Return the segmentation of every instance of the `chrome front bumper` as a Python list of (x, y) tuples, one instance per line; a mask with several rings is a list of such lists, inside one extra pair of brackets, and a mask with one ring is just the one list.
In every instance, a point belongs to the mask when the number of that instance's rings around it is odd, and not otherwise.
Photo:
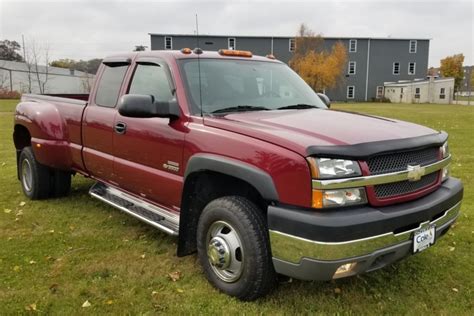
[(442, 216), (430, 222), (424, 222), (418, 227), (399, 233), (392, 232), (360, 239), (341, 242), (323, 242), (311, 240), (291, 235), (270, 229), (270, 238), (273, 257), (292, 263), (299, 263), (302, 258), (310, 258), (318, 260), (338, 260), (367, 255), (381, 249), (393, 246), (411, 240), (413, 232), (428, 225), (434, 224), (438, 227), (443, 227), (447, 224), (452, 224), (458, 216), (462, 202), (458, 202), (456, 205), (445, 211)]
[(463, 186), (459, 180), (450, 177), (435, 191), (419, 199), (403, 203), (376, 208), (366, 205), (343, 209), (325, 210), (304, 209), (280, 205), (268, 206), (267, 217), (274, 268), (277, 273), (304, 280), (328, 280), (376, 270), (412, 254), (413, 250), (413, 238), (415, 231), (430, 225), (435, 225), (435, 241), (447, 232), (459, 215), (463, 196)]

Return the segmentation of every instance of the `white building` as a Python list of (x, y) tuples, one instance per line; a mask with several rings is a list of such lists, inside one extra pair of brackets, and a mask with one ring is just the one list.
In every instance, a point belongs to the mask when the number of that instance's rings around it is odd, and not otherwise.
[(412, 81), (384, 82), (384, 96), (392, 102), (395, 103), (430, 103), (451, 104), (453, 100), (454, 84), (454, 78), (438, 78), (430, 76), (425, 79), (416, 79)]
[(54, 94), (71, 94), (88, 93), (94, 79), (94, 75), (79, 71), (64, 68), (39, 66), (36, 69), (35, 65), (28, 66), (26, 63), (12, 61), (0, 60), (0, 89), (12, 91), (17, 91), (21, 93), (40, 93), (43, 89), (43, 93)]

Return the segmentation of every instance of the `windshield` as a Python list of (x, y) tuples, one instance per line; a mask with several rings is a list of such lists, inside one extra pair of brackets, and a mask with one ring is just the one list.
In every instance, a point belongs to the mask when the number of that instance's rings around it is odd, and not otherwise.
[(202, 98), (202, 110), (203, 114), (249, 110), (274, 110), (284, 107), (302, 105), (308, 107), (327, 108), (314, 91), (292, 70), (284, 64), (277, 63), (246, 60), (220, 59), (200, 59), (201, 81), (201, 99), (200, 97), (198, 65), (197, 59), (180, 60), (180, 65), (194, 114), (200, 114), (200, 106)]

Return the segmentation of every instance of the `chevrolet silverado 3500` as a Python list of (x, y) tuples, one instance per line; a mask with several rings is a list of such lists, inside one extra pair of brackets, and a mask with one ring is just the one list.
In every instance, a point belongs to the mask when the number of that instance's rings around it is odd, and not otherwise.
[(463, 193), (462, 183), (449, 175), (450, 154), (447, 143), (448, 134), (422, 126), (397, 120), (329, 109), (329, 100), (323, 95), (318, 95), (291, 69), (271, 56), (263, 57), (253, 56), (251, 52), (222, 50), (218, 52), (184, 49), (180, 51), (156, 51), (118, 55), (104, 58), (90, 95), (24, 95), (16, 108), (13, 137), (17, 154), (18, 176), (25, 194), (33, 200), (68, 195), (72, 174), (80, 174), (98, 181), (90, 188), (90, 195), (179, 239), (177, 253), (181, 257), (196, 252), (206, 277), (219, 290), (243, 300), (252, 300), (270, 292), (278, 274), (305, 280), (329, 280), (375, 270), (430, 247), (446, 232), (458, 217)]

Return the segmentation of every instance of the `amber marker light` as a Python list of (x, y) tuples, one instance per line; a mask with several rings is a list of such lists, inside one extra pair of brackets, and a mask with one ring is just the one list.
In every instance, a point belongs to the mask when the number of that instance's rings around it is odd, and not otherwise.
[(312, 193), (312, 207), (315, 208), (319, 208), (317, 209), (323, 208), (323, 192), (319, 190), (313, 190)]
[(191, 54), (192, 52), (193, 51), (189, 48), (182, 48), (181, 51), (181, 53), (186, 54)]
[(248, 51), (238, 50), (221, 49), (217, 52), (221, 55), (228, 56), (249, 57), (253, 57), (252, 52)]
[(37, 143), (39, 144), (36, 144), (37, 149), (38, 148), (41, 148), (41, 144)]
[(316, 159), (312, 158), (313, 157), (309, 157), (306, 159), (309, 165), (312, 178), (315, 179), (319, 178), (319, 169), (317, 165)]

